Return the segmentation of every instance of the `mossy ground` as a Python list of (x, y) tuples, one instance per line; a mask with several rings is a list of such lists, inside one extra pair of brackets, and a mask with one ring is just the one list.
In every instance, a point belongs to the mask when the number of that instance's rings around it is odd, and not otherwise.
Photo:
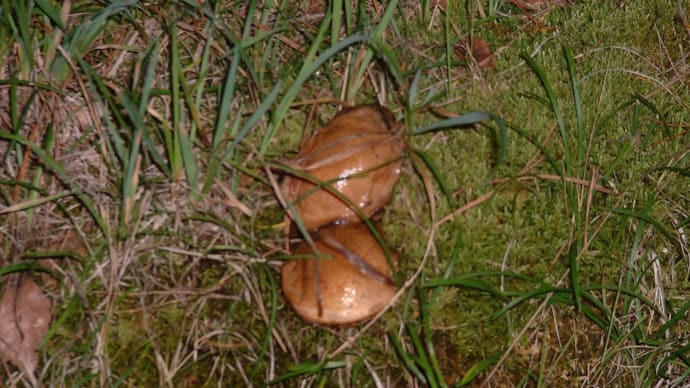
[[(45, 385), (212, 386), (261, 385), (272, 380), (282, 386), (437, 386), (486, 383), (491, 386), (646, 386), (684, 382), (688, 377), (688, 298), (690, 294), (689, 195), (689, 8), (678, 0), (647, 2), (553, 1), (537, 11), (508, 1), (401, 2), (393, 7), (379, 2), (341, 3), (185, 2), (165, 4), (111, 5), (47, 2), (50, 7), (2, 6), (0, 121), (0, 189), (2, 208), (25, 203), (20, 210), (2, 211), (2, 269), (30, 259), (30, 252), (66, 249), (69, 258), (45, 263), (60, 285), (43, 280), (54, 303), (54, 326), (41, 352), (42, 369), (35, 373)], [(327, 328), (308, 324), (294, 315), (280, 293), (279, 264), (289, 253), (282, 227), (284, 216), (270, 180), (279, 173), (275, 163), (289, 157), (307, 134), (332, 118), (341, 100), (348, 104), (382, 102), (408, 124), (410, 151), (392, 202), (381, 214), (380, 225), (389, 244), (401, 254), (400, 280), (411, 280), (395, 305), (369, 327)], [(508, 141), (503, 158), (500, 126), (494, 122), (412, 136), (413, 131), (455, 113), (487, 111), (508, 123)], [(454, 47), (469, 35), (483, 39), (495, 53), (495, 68), (460, 60)], [(320, 67), (308, 69), (309, 63), (345, 39), (364, 32), (366, 44), (339, 47)], [(449, 189), (448, 195), (412, 150), (424, 150)], [(3, 368), (3, 384), (21, 383), (26, 377), (9, 365)], [(78, 230), (78, 247), (61, 245), (65, 230)], [(30, 144), (36, 144), (29, 169), (20, 166)], [(37, 203), (30, 201), (66, 191), (73, 194)], [(63, 60), (56, 44), (71, 57), (71, 65), (53, 64)], [(100, 27), (86, 22), (110, 13)], [(56, 27), (58, 17), (65, 23), (64, 34)]]

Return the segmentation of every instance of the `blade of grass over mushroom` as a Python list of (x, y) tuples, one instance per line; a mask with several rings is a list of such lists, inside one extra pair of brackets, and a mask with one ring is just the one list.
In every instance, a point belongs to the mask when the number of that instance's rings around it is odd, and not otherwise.
[[(274, 168), (309, 182), (315, 186), (299, 198), (295, 199), (296, 203), (307, 196), (320, 190), (325, 190), (329, 193), (348, 206), (362, 221), (370, 231), (382, 250), (390, 268), (398, 275), (391, 251), (379, 232), (372, 222), (353, 201), (332, 186), (336, 182), (343, 179), (349, 179), (366, 174), (378, 168), (383, 167), (380, 165), (374, 166), (370, 169), (346, 176), (333, 179), (329, 181), (322, 181), (305, 172), (290, 167), (280, 163), (273, 162), (269, 165)], [(305, 240), (310, 241), (310, 236), (304, 225), (297, 224)], [(291, 211), (298, 215), (298, 213), (291, 201), (286, 201)], [(396, 284), (399, 280), (399, 276), (395, 276)], [(395, 162), (395, 160), (386, 163), (386, 164)]]

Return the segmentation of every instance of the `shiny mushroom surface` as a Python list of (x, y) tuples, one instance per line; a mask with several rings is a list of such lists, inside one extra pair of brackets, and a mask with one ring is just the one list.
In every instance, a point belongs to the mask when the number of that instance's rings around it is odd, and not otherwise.
[[(395, 120), (391, 112), (387, 109), (378, 105), (364, 105), (342, 110), (325, 126), (317, 130), (301, 147), (295, 159), (285, 164), (307, 175), (317, 182), (323, 182), (344, 195), (368, 217), (390, 202), (393, 187), (399, 179), (403, 152), (405, 147), (403, 139), (403, 124)], [(359, 217), (347, 203), (325, 189), (320, 189), (307, 179), (289, 175), (284, 180), (281, 188), (286, 198), (294, 203), (299, 216), (307, 229), (314, 229), (326, 224), (336, 221), (340, 223), (360, 222)]]
[[(308, 321), (321, 324), (340, 326), (354, 324), (372, 317), (387, 305), (397, 291), (392, 279), (392, 271), (381, 247), (363, 223), (344, 225), (336, 225), (324, 228), (315, 233), (315, 245), (319, 254), (326, 255), (331, 258), (299, 259), (287, 261), (282, 267), (281, 285), (285, 296), (299, 316)], [(313, 250), (306, 242), (302, 242), (295, 250), (295, 254), (314, 254)], [(397, 262), (397, 255), (392, 258)]]

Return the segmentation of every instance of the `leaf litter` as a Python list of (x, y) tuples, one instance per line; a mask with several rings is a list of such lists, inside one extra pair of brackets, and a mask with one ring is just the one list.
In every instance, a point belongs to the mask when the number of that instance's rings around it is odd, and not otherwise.
[(51, 304), (49, 299), (31, 277), (27, 275), (21, 275), (17, 281), (11, 281), (0, 300), (0, 359), (4, 362), (8, 362), (19, 368), (33, 379), (38, 362), (38, 348), (48, 331), (51, 320)]

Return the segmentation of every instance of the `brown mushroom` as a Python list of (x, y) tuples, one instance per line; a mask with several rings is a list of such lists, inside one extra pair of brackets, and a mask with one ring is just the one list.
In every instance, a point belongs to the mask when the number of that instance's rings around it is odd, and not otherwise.
[[(339, 326), (353, 324), (371, 318), (388, 304), (396, 292), (396, 288), (392, 280), (392, 271), (381, 247), (363, 223), (344, 225), (336, 225), (320, 229), (315, 235), (315, 245), (319, 254), (331, 256), (328, 258), (302, 259), (291, 260), (283, 264), (281, 277), (283, 292), (297, 314), (305, 320), (326, 325), (335, 325)], [(295, 251), (296, 254), (314, 254), (313, 250), (306, 242), (302, 242)], [(397, 262), (397, 255), (392, 258)]]
[[(319, 129), (304, 143), (295, 159), (286, 164), (306, 174), (319, 182), (325, 182), (341, 193), (362, 210), (365, 215), (369, 217), (388, 203), (391, 197), (393, 187), (399, 179), (404, 145), (402, 138), (403, 124), (396, 121), (390, 111), (378, 105), (366, 105), (345, 109), (340, 112), (324, 127)], [(282, 190), (288, 200), (295, 202), (295, 208), (307, 229), (313, 229), (332, 222), (360, 222), (359, 218), (349, 205), (325, 189), (318, 189), (308, 180), (290, 174), (283, 182)]]

